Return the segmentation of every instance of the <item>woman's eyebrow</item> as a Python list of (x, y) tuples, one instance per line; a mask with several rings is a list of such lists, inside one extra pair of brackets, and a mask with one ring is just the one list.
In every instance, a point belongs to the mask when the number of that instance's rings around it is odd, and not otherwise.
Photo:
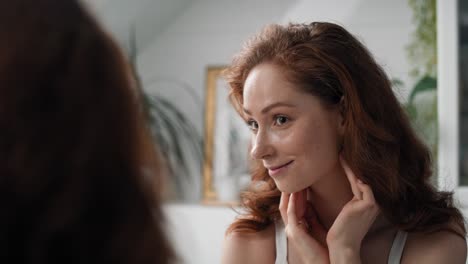
[[(261, 114), (264, 114), (270, 111), (274, 108), (279, 107), (295, 107), (296, 105), (290, 103), (284, 102), (276, 102), (267, 106), (261, 110)], [(251, 113), (248, 109), (244, 108), (243, 107), (243, 111), (248, 114), (251, 115)]]

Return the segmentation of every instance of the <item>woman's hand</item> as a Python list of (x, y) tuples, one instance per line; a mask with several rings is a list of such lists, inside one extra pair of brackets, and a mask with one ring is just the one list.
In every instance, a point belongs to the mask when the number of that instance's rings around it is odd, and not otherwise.
[(301, 263), (329, 263), (328, 251), (325, 246), (325, 241), (326, 233), (319, 223), (313, 209), (312, 205), (307, 202), (307, 189), (293, 194), (282, 193), (280, 204), (280, 210), (283, 221), (285, 225), (285, 231), (288, 238), (288, 241), (294, 249), (295, 257), (299, 258)]
[(351, 186), (354, 197), (344, 206), (328, 232), (326, 239), (328, 247), (330, 251), (330, 258), (333, 263), (340, 263), (344, 261), (346, 263), (360, 262), (360, 250), (362, 241), (379, 213), (379, 209), (374, 197), (373, 193), (370, 187), (358, 179), (348, 165), (344, 159), (340, 156), (340, 160)]

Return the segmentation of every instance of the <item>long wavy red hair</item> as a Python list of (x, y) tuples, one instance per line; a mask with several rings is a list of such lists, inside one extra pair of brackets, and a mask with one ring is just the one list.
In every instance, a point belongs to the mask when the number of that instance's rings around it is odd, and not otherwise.
[[(243, 85), (250, 71), (257, 65), (264, 63), (272, 63), (282, 68), (287, 79), (302, 89), (319, 98), (329, 107), (342, 107), (345, 123), (342, 154), (352, 169), (362, 181), (370, 185), (384, 216), (396, 226), (407, 231), (433, 231), (443, 229), (448, 229), (464, 237), (466, 232), (462, 214), (453, 204), (452, 193), (438, 191), (431, 185), (432, 165), (430, 151), (415, 134), (405, 112), (394, 94), (388, 77), (363, 44), (341, 26), (330, 23), (315, 22), (310, 24), (269, 25), (246, 43), (242, 51), (235, 56), (231, 65), (225, 72), (225, 76), (231, 88), (230, 93), (231, 102), (240, 114), (243, 101)], [(253, 170), (251, 187), (243, 195), (243, 203), (247, 211), (229, 227), (228, 232), (255, 232), (266, 228), (280, 215), (278, 209), (280, 193), (264, 167), (260, 163), (256, 163)]]

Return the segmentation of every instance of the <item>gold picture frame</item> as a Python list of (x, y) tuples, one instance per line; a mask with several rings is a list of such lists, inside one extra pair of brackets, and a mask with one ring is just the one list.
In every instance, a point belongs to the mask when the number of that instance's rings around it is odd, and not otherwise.
[(203, 203), (207, 204), (224, 205), (237, 205), (242, 187), (241, 182), (243, 178), (246, 183), (246, 178), (251, 179), (248, 175), (247, 146), (250, 139), (250, 132), (244, 122), (237, 114), (234, 109), (228, 101), (228, 95), (229, 91), (227, 83), (222, 76), (225, 66), (212, 66), (206, 69), (205, 115), (204, 150), (203, 177)]
[(217, 195), (214, 189), (213, 180), (213, 156), (214, 128), (216, 105), (215, 106), (216, 96), (216, 79), (220, 77), (225, 67), (221, 66), (214, 67), (208, 67), (206, 73), (205, 107), (205, 113), (204, 152), (203, 175), (203, 198), (204, 202), (216, 200)]

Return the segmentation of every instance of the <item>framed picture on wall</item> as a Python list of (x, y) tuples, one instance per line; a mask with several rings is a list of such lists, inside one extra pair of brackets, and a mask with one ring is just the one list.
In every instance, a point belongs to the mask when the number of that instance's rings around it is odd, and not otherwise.
[(228, 98), (229, 92), (228, 84), (222, 76), (225, 66), (213, 66), (206, 69), (205, 117), (205, 137), (203, 175), (203, 197), (204, 203), (211, 204), (237, 204), (239, 201), (240, 193), (250, 180), (248, 165), (248, 147), (250, 140), (250, 131), (242, 118), (239, 116), (230, 103)]

